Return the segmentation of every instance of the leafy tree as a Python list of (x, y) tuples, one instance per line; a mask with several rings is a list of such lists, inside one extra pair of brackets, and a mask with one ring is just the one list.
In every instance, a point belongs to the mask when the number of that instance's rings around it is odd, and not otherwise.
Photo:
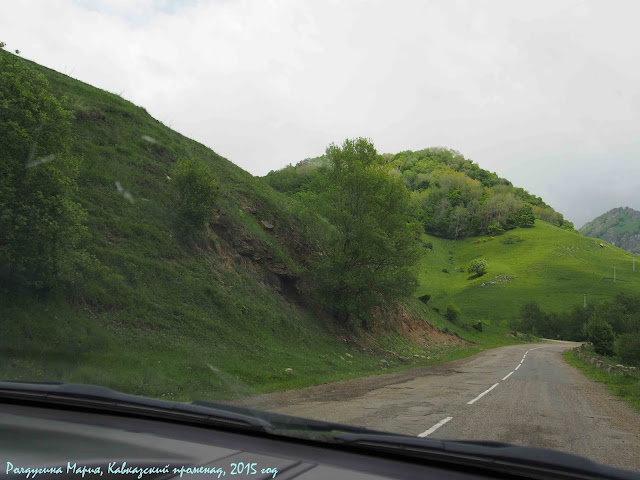
[(601, 318), (606, 318), (608, 323), (611, 325), (615, 334), (635, 333), (640, 331), (640, 294), (629, 294), (620, 292), (612, 299), (592, 308), (593, 314)]
[(456, 206), (453, 210), (450, 215), (450, 219), (449, 232), (451, 237), (455, 240), (460, 236), (464, 234), (469, 225), (470, 215), (468, 209), (464, 207), (460, 206)]
[(482, 203), (479, 213), (483, 223), (485, 231), (491, 235), (502, 233), (508, 225), (510, 217), (517, 212), (521, 205), (521, 201), (511, 192), (511, 187), (503, 185), (497, 185), (488, 190), (486, 198)]
[[(263, 178), (271, 187), (286, 194), (295, 194), (303, 190), (310, 183), (314, 176), (316, 167), (313, 165), (303, 165), (299, 167), (290, 165), (280, 170), (271, 171)], [(305, 167), (311, 167), (310, 169)]]
[(571, 230), (571, 231), (575, 230), (574, 224), (571, 222), (565, 219), (560, 226), (560, 228), (567, 230)]
[(513, 327), (525, 333), (538, 333), (540, 327), (544, 322), (545, 313), (540, 308), (537, 302), (533, 301), (521, 306), (519, 321), (516, 321)]
[(59, 101), (49, 93), (47, 79), (13, 55), (0, 50), (0, 283), (10, 290), (25, 288), (42, 291), (51, 289), (60, 284), (64, 275), (78, 258), (86, 214), (74, 198), (79, 160), (70, 155), (71, 127), (71, 112), (65, 110)]
[(518, 210), (516, 214), (517, 219), (519, 227), (533, 227), (535, 223), (535, 217), (533, 213), (533, 207), (529, 204), (523, 204)]
[(492, 222), (487, 228), (487, 233), (490, 235), (498, 235), (503, 234), (505, 230), (501, 224), (497, 222)]
[(548, 206), (534, 206), (533, 209), (536, 218), (538, 218), (551, 224), (557, 226), (562, 226), (564, 221), (563, 215), (557, 212)]
[(212, 219), (214, 213), (213, 208), (216, 204), (219, 191), (218, 183), (206, 165), (199, 159), (180, 160), (174, 169), (172, 185), (178, 193), (179, 199), (177, 210), (176, 227), (180, 236), (185, 239), (190, 238), (197, 232), (203, 230), (208, 222)]
[(593, 303), (588, 303), (585, 309), (582, 304), (573, 306), (570, 311), (561, 316), (561, 321), (559, 331), (563, 338), (569, 340), (582, 341), (587, 340), (583, 330), (584, 325), (588, 322), (589, 318), (593, 315), (596, 307)]
[(359, 319), (367, 324), (374, 308), (401, 298), (411, 293), (417, 284), (413, 268), (420, 256), (419, 225), (410, 220), (409, 193), (398, 176), (390, 174), (390, 167), (378, 153), (368, 139), (345, 140), (341, 147), (332, 144), (326, 149), (327, 167), (321, 167), (309, 191), (300, 195), (310, 208), (326, 220), (327, 224), (314, 235), (322, 252), (314, 261), (316, 280), (324, 304), (329, 306), (345, 322)]
[(640, 365), (640, 333), (629, 333), (619, 336), (616, 340), (616, 351), (621, 360), (628, 365)]
[(474, 274), (477, 278), (487, 273), (488, 265), (487, 261), (484, 259), (477, 259), (472, 261), (467, 270), (469, 273)]
[(614, 347), (615, 335), (613, 329), (610, 324), (602, 320), (598, 317), (595, 314), (584, 327), (584, 332), (588, 340), (593, 343), (595, 352), (602, 355), (612, 355), (614, 352)]

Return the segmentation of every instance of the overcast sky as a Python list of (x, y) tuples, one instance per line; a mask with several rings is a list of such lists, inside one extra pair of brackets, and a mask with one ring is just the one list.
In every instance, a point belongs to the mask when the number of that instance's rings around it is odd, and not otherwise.
[(3, 3), (0, 19), (0, 40), (25, 57), (130, 100), (172, 128), (203, 143), (256, 176), (322, 153), (330, 142), (341, 143), (346, 137), (370, 137), (382, 153), (446, 145), (537, 195), (578, 226), (619, 205), (640, 208), (640, 2), (608, 0), (494, 1), (431, 1), (173, 0), (23, 0)]

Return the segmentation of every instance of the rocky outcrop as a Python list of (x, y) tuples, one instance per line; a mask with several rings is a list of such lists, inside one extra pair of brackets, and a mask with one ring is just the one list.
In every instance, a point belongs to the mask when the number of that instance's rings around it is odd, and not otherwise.
[[(274, 254), (273, 249), (231, 220), (224, 212), (220, 213), (211, 226), (216, 235), (221, 241), (221, 248), (225, 249), (225, 254), (244, 264), (252, 267), (254, 271), (259, 272), (265, 281), (279, 292), (298, 300), (300, 276)], [(260, 221), (261, 225), (268, 231), (273, 232), (276, 228), (274, 224), (266, 221)]]

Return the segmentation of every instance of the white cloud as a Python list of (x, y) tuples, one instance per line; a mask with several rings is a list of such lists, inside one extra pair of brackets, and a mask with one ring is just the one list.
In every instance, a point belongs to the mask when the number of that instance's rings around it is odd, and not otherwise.
[[(637, 2), (551, 0), (534, 2), (492, 1), (396, 1), (304, 2), (297, 0), (178, 1), (128, 0), (72, 1), (26, 0), (5, 5), (0, 23), (4, 41), (33, 60), (130, 99), (173, 128), (204, 143), (252, 173), (261, 174), (322, 152), (328, 143), (359, 135), (372, 137), (380, 151), (391, 152), (445, 144), (545, 198), (579, 225), (601, 213), (609, 193), (596, 187), (607, 182), (617, 184), (616, 202), (640, 208), (632, 188), (637, 187), (640, 122), (640, 39), (634, 24), (640, 9)], [(606, 164), (609, 169), (595, 168), (593, 162)], [(572, 174), (581, 170), (580, 184)]]

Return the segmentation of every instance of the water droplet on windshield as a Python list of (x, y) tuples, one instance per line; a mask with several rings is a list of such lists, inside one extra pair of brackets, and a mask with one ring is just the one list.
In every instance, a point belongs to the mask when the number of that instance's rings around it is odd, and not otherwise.
[(134, 203), (134, 199), (132, 194), (121, 185), (119, 181), (114, 182), (118, 192), (119, 193), (125, 198), (125, 199), (131, 203)]
[(55, 157), (54, 153), (46, 156), (37, 158), (38, 159), (31, 160), (26, 163), (26, 168), (31, 168), (42, 164), (52, 162)]

